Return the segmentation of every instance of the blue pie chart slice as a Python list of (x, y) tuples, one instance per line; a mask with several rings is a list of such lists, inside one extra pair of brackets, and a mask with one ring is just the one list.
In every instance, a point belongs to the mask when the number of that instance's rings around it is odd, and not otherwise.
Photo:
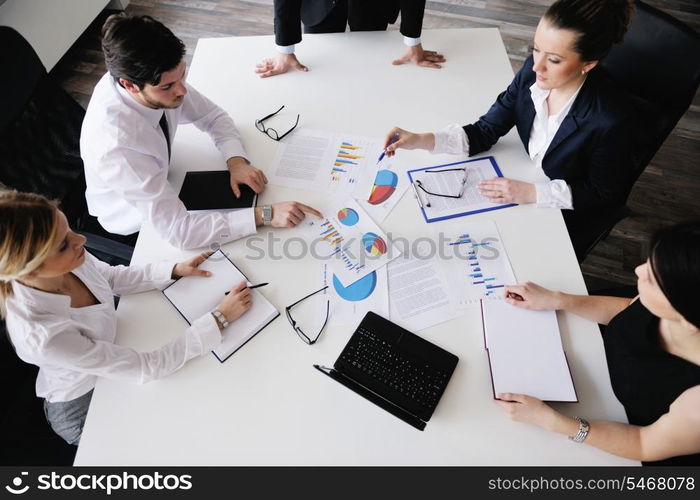
[(336, 275), (333, 275), (333, 283), (336, 293), (343, 299), (347, 301), (360, 301), (365, 299), (371, 295), (376, 287), (377, 279), (376, 272), (373, 272), (346, 287), (339, 281)]
[(344, 208), (338, 211), (338, 218), (343, 225), (348, 226), (354, 226), (359, 221), (359, 217), (356, 211), (350, 208)]

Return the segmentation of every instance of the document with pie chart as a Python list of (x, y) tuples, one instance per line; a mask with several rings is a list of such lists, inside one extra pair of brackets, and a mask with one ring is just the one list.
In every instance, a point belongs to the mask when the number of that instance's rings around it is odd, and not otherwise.
[(300, 128), (281, 141), (278, 151), (274, 169), (269, 175), (269, 180), (273, 184), (326, 193), (338, 196), (349, 195), (356, 199), (376, 222), (382, 222), (401, 198), (409, 186), (407, 169), (400, 160), (395, 157), (390, 158), (385, 156), (380, 163), (378, 159), (383, 150), (382, 144), (377, 140), (370, 138), (310, 129)]
[(401, 254), (400, 250), (390, 242), (387, 236), (372, 219), (356, 200), (348, 196), (344, 201), (328, 203), (318, 208), (324, 214), (325, 218), (306, 217), (300, 226), (309, 242), (312, 255), (326, 263), (344, 287), (351, 285), (382, 267)]
[(356, 325), (359, 318), (364, 317), (367, 312), (371, 311), (388, 318), (390, 313), (389, 306), (387, 271), (386, 266), (376, 270), (348, 286), (343, 285), (325, 261), (320, 267), (321, 286), (328, 286), (318, 303), (325, 315), (326, 298), (329, 302), (329, 312), (328, 325)]

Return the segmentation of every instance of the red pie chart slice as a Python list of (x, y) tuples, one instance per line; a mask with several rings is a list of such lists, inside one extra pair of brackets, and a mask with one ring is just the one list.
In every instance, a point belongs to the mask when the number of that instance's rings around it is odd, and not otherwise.
[(391, 197), (391, 195), (395, 192), (398, 181), (398, 176), (394, 172), (385, 169), (378, 172), (375, 178), (374, 184), (368, 200), (368, 204), (377, 205), (382, 203)]

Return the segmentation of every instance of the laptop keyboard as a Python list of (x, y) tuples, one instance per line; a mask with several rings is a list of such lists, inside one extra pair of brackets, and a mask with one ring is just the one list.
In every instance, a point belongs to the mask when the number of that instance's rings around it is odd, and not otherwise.
[(440, 396), (449, 379), (447, 374), (424, 361), (413, 360), (403, 356), (395, 351), (392, 345), (377, 337), (369, 331), (360, 326), (342, 353), (340, 358), (350, 364), (378, 382), (398, 391), (422, 407), (432, 409), (436, 406)]

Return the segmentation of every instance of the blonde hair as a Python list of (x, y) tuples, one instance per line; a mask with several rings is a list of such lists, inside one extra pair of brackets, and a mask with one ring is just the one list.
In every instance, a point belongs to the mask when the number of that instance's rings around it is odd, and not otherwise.
[(26, 276), (40, 267), (53, 248), (56, 230), (58, 204), (38, 194), (17, 192), (13, 190), (0, 190), (0, 313), (4, 318), (6, 314), (5, 301), (12, 293), (12, 281)]

